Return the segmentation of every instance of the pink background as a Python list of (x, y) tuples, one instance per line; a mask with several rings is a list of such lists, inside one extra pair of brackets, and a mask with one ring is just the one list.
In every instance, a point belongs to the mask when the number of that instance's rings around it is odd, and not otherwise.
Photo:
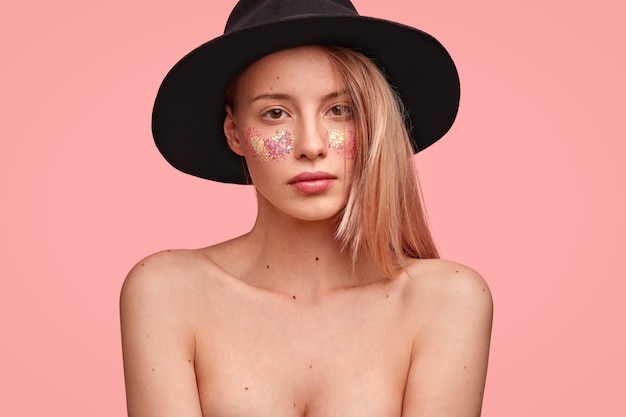
[[(484, 416), (624, 416), (625, 343), (624, 338), (626, 274), (623, 266), (626, 225), (625, 111), (626, 83), (624, 7), (619, 0), (503, 2), (499, 0), (449, 1), (355, 0), (360, 12), (417, 26), (437, 36), (451, 51), (462, 77), (462, 104), (458, 121), (446, 139), (416, 158), (436, 238), (445, 257), (471, 265), (484, 275), (493, 289), (496, 311)], [(206, 246), (246, 231), (252, 224), (254, 200), (251, 189), (206, 182), (177, 172), (160, 157), (150, 138), (151, 104), (161, 79), (174, 62), (194, 46), (220, 34), (233, 1), (28, 1), (4, 3), (0, 15), (0, 137), (2, 161), (0, 168), (0, 251), (2, 270), (0, 296), (0, 416), (116, 416), (125, 414), (117, 297), (126, 272), (142, 257), (161, 248)]]

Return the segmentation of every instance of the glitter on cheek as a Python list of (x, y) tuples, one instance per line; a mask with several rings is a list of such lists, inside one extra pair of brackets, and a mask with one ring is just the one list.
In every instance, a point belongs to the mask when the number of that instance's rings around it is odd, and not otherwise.
[(295, 136), (289, 131), (285, 129), (278, 130), (275, 135), (265, 139), (258, 130), (249, 126), (245, 131), (245, 135), (250, 148), (253, 153), (260, 161), (265, 162), (272, 160), (284, 159), (294, 148)]
[(251, 127), (248, 127), (245, 132), (245, 136), (250, 147), (254, 154), (258, 157), (260, 161), (269, 161), (270, 157), (269, 154), (265, 148), (263, 140), (260, 133), (255, 129)]
[(329, 129), (327, 131), (327, 135), (328, 149), (333, 148), (339, 150), (343, 150), (345, 137), (345, 131), (341, 129)]
[(333, 129), (328, 129), (326, 133), (326, 140), (328, 144), (329, 149), (334, 149), (338, 151), (344, 151), (348, 159), (354, 159), (356, 155), (356, 135), (353, 130)]
[(285, 129), (280, 130), (276, 131), (276, 135), (270, 138), (264, 139), (265, 148), (271, 159), (285, 159), (285, 156), (291, 152), (294, 148), (295, 136), (289, 131)]
[(345, 153), (347, 158), (353, 160), (355, 159), (356, 155), (356, 146), (357, 148), (356, 134), (354, 131), (350, 130), (349, 132), (348, 130), (348, 138), (346, 142), (345, 143)]

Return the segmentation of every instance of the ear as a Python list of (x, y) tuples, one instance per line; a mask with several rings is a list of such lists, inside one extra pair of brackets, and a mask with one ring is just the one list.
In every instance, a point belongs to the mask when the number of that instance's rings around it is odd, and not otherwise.
[(226, 114), (224, 122), (224, 133), (226, 137), (228, 145), (233, 152), (240, 156), (244, 156), (244, 149), (242, 140), (239, 136), (236, 121), (231, 106), (227, 104), (226, 109)]

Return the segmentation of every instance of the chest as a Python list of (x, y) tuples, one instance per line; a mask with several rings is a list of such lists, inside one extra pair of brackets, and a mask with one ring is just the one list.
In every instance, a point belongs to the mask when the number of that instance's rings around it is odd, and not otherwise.
[(196, 348), (196, 373), (199, 392), (205, 416), (318, 416), (400, 416), (404, 389), (408, 372), (412, 338), (397, 309), (345, 303), (318, 309), (293, 309), (275, 308), (262, 304), (247, 303), (235, 308), (224, 306), (217, 320), (208, 321), (206, 327), (199, 329)]

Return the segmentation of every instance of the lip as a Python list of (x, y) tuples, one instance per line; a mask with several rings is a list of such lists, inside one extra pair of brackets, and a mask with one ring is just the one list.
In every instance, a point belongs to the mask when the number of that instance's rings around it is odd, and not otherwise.
[(297, 190), (305, 194), (314, 194), (323, 192), (330, 188), (337, 178), (329, 173), (319, 171), (317, 172), (304, 172), (293, 177), (288, 183)]

